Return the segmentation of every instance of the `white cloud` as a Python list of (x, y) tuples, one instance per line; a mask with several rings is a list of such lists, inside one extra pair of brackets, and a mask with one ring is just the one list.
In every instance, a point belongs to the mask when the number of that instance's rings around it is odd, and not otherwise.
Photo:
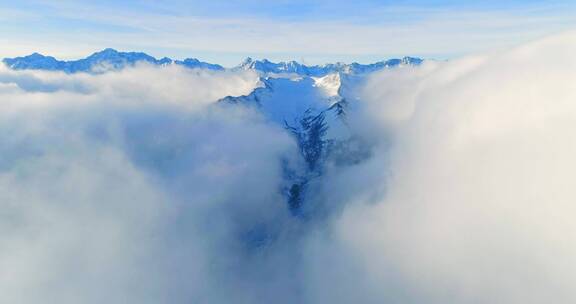
[[(312, 254), (317, 256), (310, 266), (312, 274), (320, 272), (320, 277), (313, 277), (310, 289), (318, 302), (347, 303), (353, 300), (365, 303), (573, 303), (576, 299), (572, 284), (576, 278), (576, 246), (574, 214), (576, 151), (576, 92), (573, 87), (576, 76), (576, 33), (571, 32), (524, 45), (502, 53), (471, 57), (443, 63), (431, 63), (420, 68), (386, 71), (374, 76), (367, 85), (368, 111), (392, 147), (388, 152), (388, 178), (370, 181), (374, 189), (385, 189), (385, 196), (379, 199), (366, 199), (366, 193), (355, 196), (366, 204), (353, 204), (335, 224), (336, 241), (323, 248), (314, 240)], [(327, 271), (332, 279), (328, 285), (343, 288), (342, 297), (334, 297), (333, 288), (322, 293), (326, 283), (322, 274)], [(383, 163), (376, 158), (365, 165), (366, 169)], [(347, 178), (353, 180), (364, 173), (357, 172)], [(351, 280), (345, 273), (353, 273), (358, 282)]]
[[(247, 239), (251, 232), (261, 226), (290, 220), (278, 189), (282, 182), (281, 160), (291, 161), (295, 146), (290, 137), (280, 129), (265, 122), (257, 115), (239, 108), (213, 106), (215, 100), (228, 95), (246, 94), (257, 84), (253, 73), (211, 72), (178, 68), (141, 66), (131, 69), (98, 75), (0, 70), (1, 95), (0, 122), (0, 218), (2, 251), (0, 255), (0, 301), (14, 303), (184, 303), (203, 301), (226, 304), (230, 299), (246, 297), (245, 303), (253, 302), (257, 278), (252, 279), (252, 289), (244, 290), (238, 287), (239, 278), (227, 275), (231, 268), (242, 270)], [(220, 295), (220, 288), (224, 288), (230, 293)]]
[(566, 33), (505, 51), (444, 62), (429, 62), (418, 68), (404, 67), (375, 74), (365, 83), (359, 111), (348, 115), (350, 128), (375, 146), (369, 159), (355, 166), (327, 168), (324, 176), (313, 181), (306, 204), (319, 203), (330, 210), (316, 218), (298, 219), (290, 216), (280, 190), (284, 180), (282, 162), (299, 163), (295, 144), (286, 132), (247, 109), (213, 105), (216, 98), (247, 93), (258, 84), (255, 73), (211, 72), (170, 67), (143, 66), (97, 75), (8, 70), (0, 66), (0, 169), (0, 302), (15, 303), (256, 303), (544, 303), (572, 303), (576, 298), (572, 288), (576, 273), (573, 207), (576, 144), (575, 127), (576, 33)]

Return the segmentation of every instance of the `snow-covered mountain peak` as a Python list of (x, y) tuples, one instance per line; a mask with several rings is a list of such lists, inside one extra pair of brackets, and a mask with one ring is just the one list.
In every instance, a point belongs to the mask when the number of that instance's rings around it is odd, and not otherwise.
[(120, 52), (115, 49), (111, 48), (106, 48), (102, 50), (94, 53), (90, 56), (108, 56), (112, 55), (117, 54)]
[(340, 73), (333, 73), (327, 75), (323, 77), (311, 77), (314, 81), (314, 86), (320, 88), (327, 97), (338, 96), (341, 85), (341, 80)]
[(347, 106), (344, 96), (340, 96), (341, 76), (338, 72), (321, 77), (310, 77), (306, 76), (290, 77), (260, 77), (260, 86), (248, 95), (236, 97), (229, 96), (220, 101), (223, 102), (255, 108), (270, 121), (279, 125), (294, 128), (300, 125), (303, 120), (312, 117), (323, 116), (326, 120), (328, 138), (340, 138), (348, 135), (342, 116)]
[(252, 68), (254, 61), (251, 57), (248, 57), (243, 60), (242, 61), (236, 68), (238, 69), (247, 70)]
[(30, 55), (14, 58), (7, 58), (2, 61), (9, 67), (17, 70), (24, 69), (33, 69), (35, 68), (45, 70), (58, 70), (62, 67), (61, 62), (50, 56), (46, 56), (36, 52), (35, 52)]
[(46, 58), (50, 56), (45, 56), (37, 52), (35, 52), (30, 55), (26, 56), (27, 58), (34, 59)]

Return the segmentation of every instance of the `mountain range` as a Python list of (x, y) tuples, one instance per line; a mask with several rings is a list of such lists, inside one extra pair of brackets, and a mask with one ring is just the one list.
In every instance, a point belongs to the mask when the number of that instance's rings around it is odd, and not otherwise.
[[(222, 65), (204, 62), (194, 58), (189, 58), (182, 60), (176, 60), (166, 57), (159, 59), (142, 52), (121, 52), (111, 48), (107, 48), (82, 59), (67, 61), (59, 60), (51, 56), (47, 56), (37, 53), (26, 56), (3, 59), (3, 63), (11, 69), (20, 70), (40, 70), (61, 71), (68, 73), (86, 72), (91, 73), (99, 73), (111, 70), (117, 70), (140, 62), (144, 62), (155, 65), (179, 65), (189, 68), (198, 68), (212, 70), (226, 70)], [(274, 63), (266, 59), (258, 60), (247, 58), (237, 66), (228, 70), (253, 70), (263, 73), (285, 74), (286, 73), (319, 77), (337, 72), (348, 74), (363, 74), (376, 71), (385, 68), (403, 65), (416, 65), (421, 63), (423, 59), (412, 57), (406, 57), (399, 59), (391, 59), (370, 64), (347, 63), (335, 63), (310, 66), (294, 61)]]

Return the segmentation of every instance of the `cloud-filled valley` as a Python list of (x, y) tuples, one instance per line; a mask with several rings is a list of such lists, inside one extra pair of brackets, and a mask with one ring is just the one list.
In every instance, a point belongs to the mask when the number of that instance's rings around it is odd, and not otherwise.
[(339, 67), (335, 70), (284, 70), (291, 65), (271, 65), (275, 70), (192, 68), (176, 64), (158, 65), (145, 62), (97, 73), (16, 69), (0, 65), (0, 270), (0, 302), (7, 303), (391, 303), (573, 303), (576, 299), (572, 284), (576, 278), (576, 246), (574, 212), (576, 161), (576, 33), (570, 31), (506, 50), (445, 61), (401, 62), (363, 70)]

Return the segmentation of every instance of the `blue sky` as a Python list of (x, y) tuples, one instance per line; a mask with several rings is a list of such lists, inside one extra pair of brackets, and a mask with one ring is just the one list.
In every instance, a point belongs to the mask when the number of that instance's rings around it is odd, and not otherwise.
[(337, 61), (353, 61), (366, 62), (407, 55), (435, 58), (447, 58), (508, 47), (529, 40), (576, 27), (576, 1), (378, 1), (372, 0), (338, 1), (316, 0), (303, 1), (219, 0), (189, 1), (175, 0), (113, 1), (109, 0), (93, 1), (0, 1), (0, 57), (22, 55), (36, 51), (67, 59), (83, 57), (97, 50), (108, 47), (124, 50), (145, 51), (157, 57), (167, 56), (176, 58), (193, 57), (230, 66), (237, 63), (247, 56), (277, 60), (297, 60), (309, 63), (321, 63)]

